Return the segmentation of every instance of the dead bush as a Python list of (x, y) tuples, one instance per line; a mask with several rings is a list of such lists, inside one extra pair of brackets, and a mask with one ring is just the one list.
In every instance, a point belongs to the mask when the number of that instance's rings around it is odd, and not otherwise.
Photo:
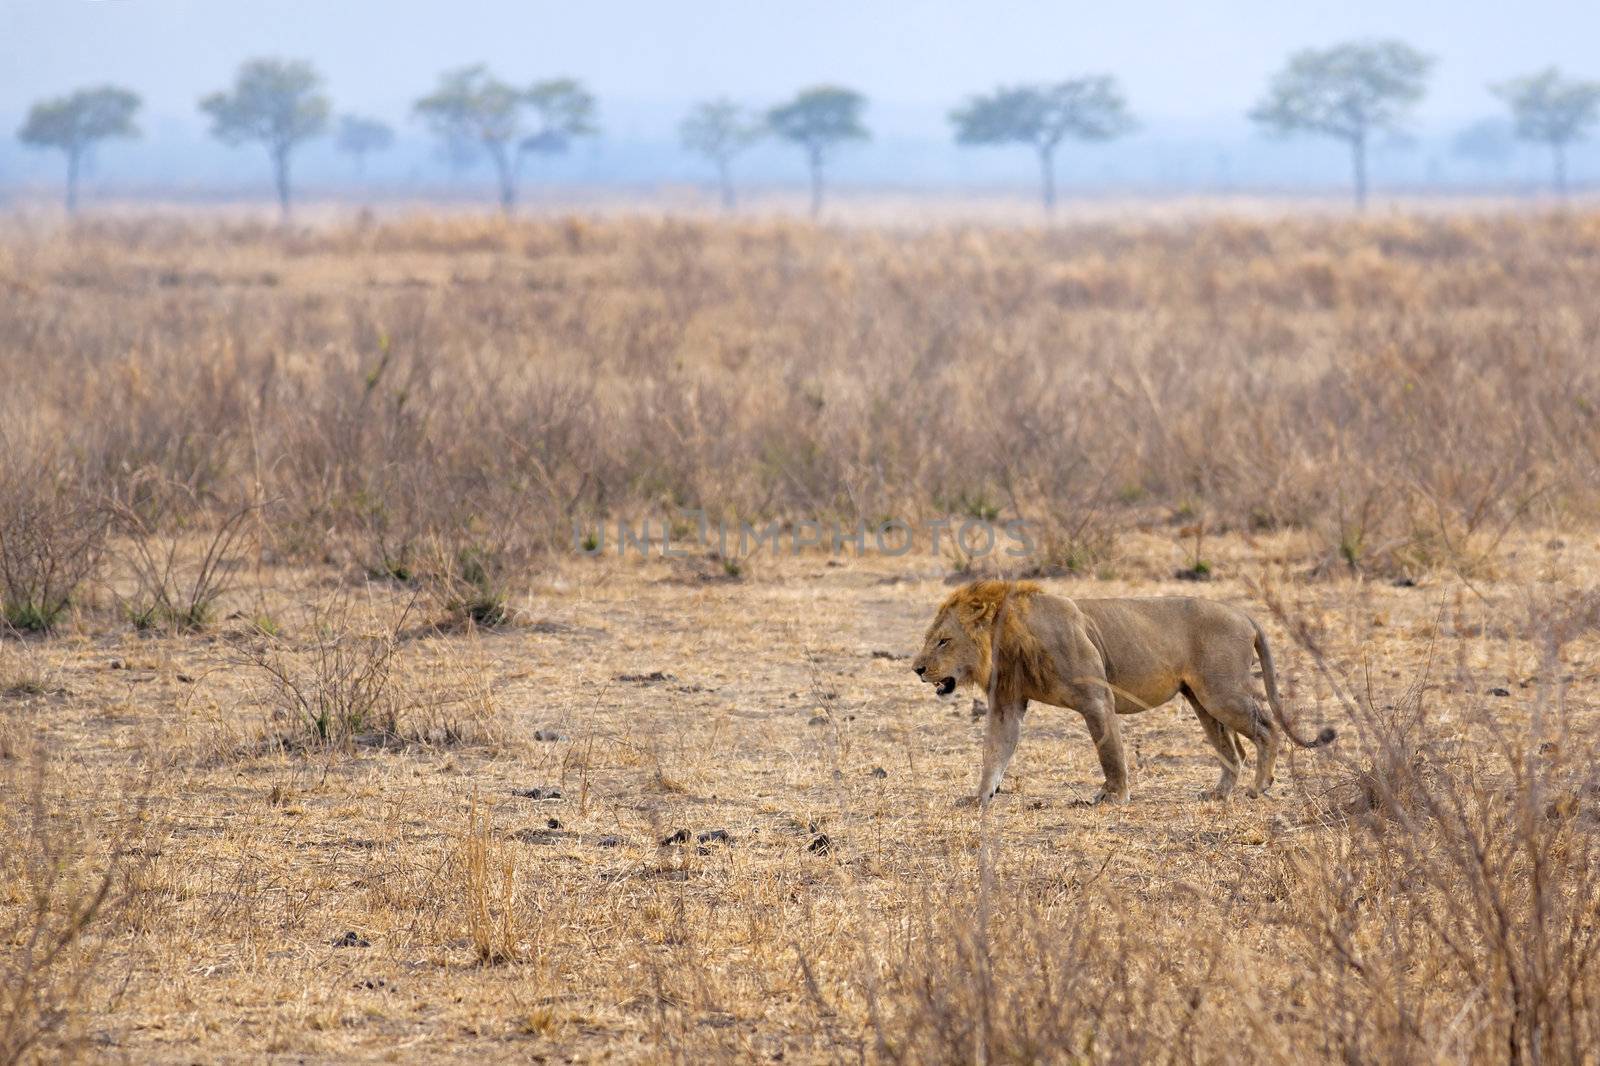
[(0, 437), (0, 451), (16, 447), (13, 458), (0, 463), (0, 618), (9, 630), (46, 631), (55, 626), (85, 582), (95, 575), (105, 547), (108, 513), (81, 477), (60, 455), (47, 453), (25, 458), (21, 448)]
[(252, 532), (250, 520), (259, 507), (255, 500), (209, 508), (188, 486), (151, 475), (135, 479), (111, 504), (124, 549), (124, 563), (134, 577), (135, 589), (128, 603), (128, 615), (136, 629), (167, 628), (198, 631), (213, 622), (216, 605), (230, 587)]
[[(134, 841), (127, 833), (81, 821), (65, 813), (50, 784), (49, 757), (36, 745), (23, 758), (0, 759), (0, 822), (8, 843), (0, 858), (5, 887), (0, 890), (0, 1064), (59, 1062), (83, 1056), (91, 1038), (84, 1025), (94, 1014), (110, 973), (112, 939), (133, 897), (131, 874), (141, 861)], [(136, 810), (142, 807), (136, 795), (129, 806)]]
[(1291, 926), (1302, 941), (1308, 1001), (1319, 1005), (1304, 1014), (1333, 1054), (1344, 1061), (1584, 1061), (1600, 1035), (1600, 1017), (1588, 1006), (1600, 1000), (1600, 933), (1592, 919), (1600, 905), (1600, 821), (1594, 810), (1600, 787), (1594, 742), (1570, 728), (1573, 692), (1563, 680), (1559, 648), (1590, 623), (1591, 606), (1552, 612), (1535, 606), (1543, 647), (1538, 684), (1528, 714), (1508, 716), (1493, 709), (1464, 665), (1447, 686), (1459, 725), (1447, 730), (1434, 721), (1435, 705), (1448, 698), (1424, 676), (1400, 692), (1383, 692), (1369, 676), (1351, 676), (1324, 653), (1310, 626), (1290, 624), (1292, 631), (1347, 712), (1344, 767), (1310, 806), (1312, 823), (1326, 828), (1300, 836), (1281, 856)]
[(400, 655), (416, 605), (416, 597), (395, 609), (374, 598), (364, 602), (349, 596), (309, 606), (297, 623), (261, 628), (233, 637), (233, 661), (250, 671), (260, 683), (257, 698), (278, 728), (266, 742), (296, 752), (350, 752), (359, 747), (478, 744), (499, 746), (507, 740), (493, 683), (473, 645), (441, 647), (442, 661), (433, 663), (411, 684), (398, 673)]

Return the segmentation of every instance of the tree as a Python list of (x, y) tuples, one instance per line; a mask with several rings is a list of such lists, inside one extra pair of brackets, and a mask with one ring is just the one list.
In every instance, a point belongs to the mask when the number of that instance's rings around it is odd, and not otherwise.
[(741, 106), (724, 97), (697, 104), (679, 125), (679, 137), (684, 148), (709, 159), (716, 167), (723, 208), (730, 211), (737, 205), (731, 171), (732, 159), (757, 140), (763, 131), (761, 125), (749, 117)]
[(1546, 143), (1552, 151), (1553, 182), (1558, 195), (1565, 197), (1567, 189), (1566, 150), (1568, 144), (1583, 137), (1600, 117), (1600, 82), (1565, 79), (1556, 68), (1551, 67), (1537, 74), (1515, 80), (1493, 87), (1495, 93), (1507, 102), (1512, 113), (1516, 135), (1521, 139)]
[(274, 171), (275, 185), (281, 213), (287, 220), (291, 203), (290, 160), (292, 151), (305, 141), (325, 132), (330, 109), (328, 98), (319, 92), (323, 79), (308, 62), (257, 58), (240, 65), (232, 90), (214, 93), (200, 100), (200, 109), (212, 117), (212, 134), (231, 146), (256, 140), (266, 146)]
[(139, 133), (132, 119), (142, 102), (133, 92), (109, 86), (78, 90), (68, 96), (35, 103), (17, 136), (22, 142), (33, 147), (61, 149), (65, 154), (67, 163), (66, 206), (69, 213), (76, 213), (80, 168), (85, 156), (98, 141), (114, 137), (136, 137)]
[(594, 122), (595, 98), (577, 81), (570, 78), (557, 78), (534, 83), (524, 94), (525, 101), (537, 120), (536, 130), (520, 142), (519, 149), (523, 153), (561, 154), (566, 152), (575, 138), (595, 135), (598, 131)]
[(766, 123), (775, 134), (800, 146), (806, 153), (811, 179), (811, 216), (816, 217), (821, 210), (825, 162), (835, 148), (846, 142), (867, 139), (871, 136), (860, 119), (867, 102), (864, 96), (852, 90), (831, 86), (818, 86), (799, 92), (792, 101), (769, 110)]
[(1371, 136), (1376, 132), (1398, 132), (1409, 108), (1422, 97), (1433, 60), (1399, 41), (1349, 42), (1322, 50), (1310, 49), (1297, 52), (1273, 79), (1265, 98), (1249, 113), (1251, 118), (1280, 136), (1304, 131), (1344, 140), (1351, 152), (1356, 207), (1365, 207), (1367, 192), (1367, 154)]
[(514, 207), (516, 191), (515, 179), (516, 147), (524, 133), (522, 122), (523, 97), (514, 87), (494, 77), (480, 64), (445, 73), (434, 93), (415, 102), (413, 110), (449, 150), (469, 143), (479, 146), (495, 166), (501, 206), (507, 213)]
[(351, 115), (341, 116), (336, 142), (338, 149), (354, 157), (358, 174), (364, 174), (366, 155), (371, 152), (388, 150), (394, 142), (394, 131), (390, 126), (379, 120)]
[[(515, 207), (521, 156), (528, 152), (565, 152), (573, 138), (596, 132), (592, 122), (595, 100), (576, 80), (562, 78), (541, 82), (524, 91), (493, 76), (481, 63), (443, 74), (436, 92), (415, 102), (414, 112), (440, 141), (449, 158), (458, 159), (464, 146), (475, 145), (489, 157), (496, 171), (501, 208), (508, 213)], [(524, 117), (529, 108), (537, 115), (539, 126), (530, 132)]]
[(1034, 148), (1040, 162), (1042, 198), (1046, 211), (1053, 211), (1056, 200), (1054, 157), (1059, 144), (1068, 136), (1085, 141), (1106, 141), (1130, 131), (1135, 125), (1115, 80), (1108, 76), (1088, 76), (1053, 84), (998, 88), (989, 95), (975, 95), (948, 116), (956, 129), (957, 144), (970, 145), (1026, 144)]

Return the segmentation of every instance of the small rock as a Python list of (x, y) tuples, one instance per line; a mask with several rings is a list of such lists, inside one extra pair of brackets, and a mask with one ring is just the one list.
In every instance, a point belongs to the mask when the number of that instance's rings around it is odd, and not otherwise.
[(722, 843), (726, 844), (731, 843), (731, 835), (724, 829), (713, 829), (698, 833), (695, 838), (698, 844)]
[(820, 726), (828, 724), (830, 720), (828, 716), (824, 714), (819, 714), (809, 719), (807, 724), (810, 726)]
[(534, 736), (535, 740), (541, 742), (557, 742), (567, 740), (566, 736), (554, 730), (546, 729), (540, 729), (535, 731)]
[(562, 798), (562, 790), (558, 787), (550, 786), (548, 787), (537, 787), (526, 789), (512, 789), (512, 796), (534, 800), (558, 800)]
[(820, 833), (814, 837), (808, 846), (807, 850), (812, 853), (821, 854), (830, 854), (833, 848), (833, 843), (828, 835), (824, 833)]
[(889, 775), (883, 767), (879, 766), (873, 768), (870, 773), (870, 776), (877, 779), (885, 779)]
[(603, 848), (612, 848), (621, 846), (623, 842), (619, 837), (612, 835), (599, 837), (595, 842), (596, 846)]
[(1488, 690), (1488, 694), (1497, 697), (1509, 697), (1511, 694), (1509, 690), (1503, 687), (1493, 687)]
[(122, 670), (127, 668), (126, 663), (123, 659), (115, 658), (110, 661), (107, 668), (114, 670)]
[(664, 847), (685, 844), (689, 841), (691, 834), (689, 830), (685, 828), (681, 828), (661, 839), (658, 846)]
[(332, 942), (333, 946), (337, 948), (365, 948), (370, 947), (370, 942), (351, 929)]
[(552, 817), (547, 820), (547, 827), (552, 830), (557, 830), (562, 828), (562, 825), (558, 819)]

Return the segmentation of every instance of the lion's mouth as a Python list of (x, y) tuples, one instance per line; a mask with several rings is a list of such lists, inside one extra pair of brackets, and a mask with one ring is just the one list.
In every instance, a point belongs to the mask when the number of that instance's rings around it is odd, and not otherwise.
[(952, 676), (946, 676), (935, 684), (935, 693), (940, 696), (946, 696), (951, 694), (955, 690), (956, 684), (956, 679)]

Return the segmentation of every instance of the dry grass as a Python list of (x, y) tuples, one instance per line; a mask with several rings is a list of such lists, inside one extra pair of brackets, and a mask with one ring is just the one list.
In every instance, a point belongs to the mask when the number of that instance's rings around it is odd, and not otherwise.
[[(297, 232), (168, 218), (0, 234), (0, 448), (0, 552), (8, 602), (48, 606), (51, 632), (0, 640), (0, 805), (9, 842), (0, 902), (0, 1061), (88, 1056), (170, 1061), (509, 1059), (1238, 1062), (1365, 1061), (1592, 1062), (1600, 1030), (1597, 608), (1600, 216), (1103, 224), (1069, 229), (819, 230), (779, 223), (436, 219)], [(1169, 706), (1125, 725), (1138, 764), (1128, 808), (1082, 807), (1099, 782), (1092, 748), (1071, 712), (1036, 708), (1006, 792), (986, 815), (956, 804), (973, 789), (981, 723), (913, 682), (905, 661), (951, 574), (993, 565), (964, 555), (694, 557), (644, 562), (571, 553), (572, 522), (672, 517), (688, 505), (755, 522), (987, 516), (1039, 521), (1042, 551), (1016, 563), (1071, 596), (1194, 592), (1242, 604), (1267, 624), (1296, 716), (1341, 727), (1334, 749), (1291, 759), (1270, 799), (1199, 802), (1215, 771), (1193, 718)]]

